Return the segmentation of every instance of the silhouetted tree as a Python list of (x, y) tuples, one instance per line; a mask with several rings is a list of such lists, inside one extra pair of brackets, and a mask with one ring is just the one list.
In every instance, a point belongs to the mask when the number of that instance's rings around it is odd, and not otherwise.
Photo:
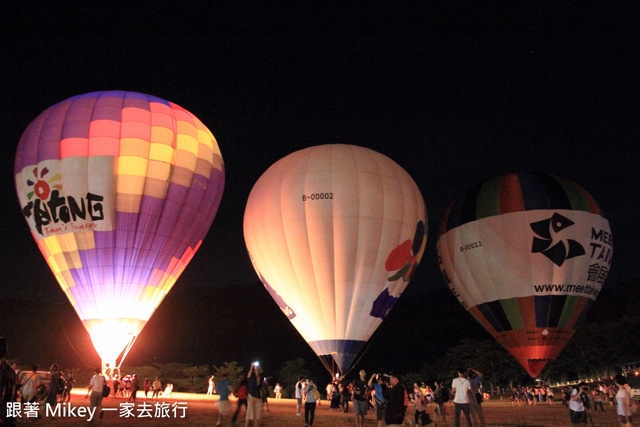
[(307, 368), (305, 359), (301, 358), (297, 358), (297, 359), (285, 362), (282, 368), (278, 372), (278, 380), (284, 389), (283, 397), (292, 397), (294, 388), (299, 376), (310, 377), (310, 372)]

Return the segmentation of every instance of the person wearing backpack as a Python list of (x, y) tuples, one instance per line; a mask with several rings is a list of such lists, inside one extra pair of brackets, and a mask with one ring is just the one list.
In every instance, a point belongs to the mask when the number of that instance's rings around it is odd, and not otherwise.
[(312, 426), (315, 417), (316, 401), (319, 400), (320, 396), (316, 386), (311, 379), (307, 379), (303, 391), (305, 398), (305, 404), (304, 408), (305, 418), (305, 426)]

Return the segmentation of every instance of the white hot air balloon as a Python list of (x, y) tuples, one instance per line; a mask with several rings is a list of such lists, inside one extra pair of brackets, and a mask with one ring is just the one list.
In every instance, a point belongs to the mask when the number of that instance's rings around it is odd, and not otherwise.
[(264, 285), (279, 306), (331, 372), (334, 361), (343, 373), (351, 367), (369, 339), (407, 286), (423, 254), (426, 243), (427, 217), (424, 201), (416, 184), (404, 169), (387, 157), (370, 149), (349, 145), (320, 145), (294, 152), (275, 163), (257, 181), (249, 196), (244, 217), (244, 237), (252, 262)]

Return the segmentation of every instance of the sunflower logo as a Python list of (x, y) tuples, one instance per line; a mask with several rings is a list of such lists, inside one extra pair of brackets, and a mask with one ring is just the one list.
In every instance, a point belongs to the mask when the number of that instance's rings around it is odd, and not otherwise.
[(56, 184), (61, 178), (60, 173), (47, 178), (50, 171), (46, 166), (40, 170), (36, 167), (33, 171), (33, 175), (35, 179), (27, 179), (27, 186), (32, 187), (32, 191), (29, 191), (27, 196), (30, 201), (34, 196), (44, 201), (48, 199), (51, 193), (52, 188), (59, 190), (63, 189), (61, 184)]

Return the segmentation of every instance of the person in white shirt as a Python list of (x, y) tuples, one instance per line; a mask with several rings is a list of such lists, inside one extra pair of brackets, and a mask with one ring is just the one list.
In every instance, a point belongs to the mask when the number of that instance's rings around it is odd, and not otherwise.
[(90, 392), (90, 408), (96, 408), (101, 419), (103, 415), (102, 407), (103, 393), (103, 388), (105, 384), (105, 377), (101, 373), (101, 368), (95, 368), (95, 375), (91, 378), (90, 383), (88, 387), (88, 391)]
[(41, 379), (37, 372), (38, 368), (38, 364), (34, 364), (31, 373), (23, 373), (22, 381), (21, 382), (23, 386), (22, 389), (22, 402), (30, 402), (34, 400), (37, 394), (37, 390), (40, 384)]
[(296, 415), (301, 415), (300, 410), (302, 405), (303, 393), (303, 389), (305, 385), (304, 382), (304, 378), (303, 376), (299, 376), (298, 381), (295, 386), (295, 397), (297, 401), (296, 411)]
[(305, 426), (311, 427), (315, 418), (316, 400), (314, 396), (314, 390), (318, 390), (316, 386), (310, 379), (306, 379), (305, 385), (303, 389), (303, 393), (305, 397), (305, 404), (304, 408), (305, 418)]
[(569, 404), (571, 423), (575, 425), (581, 425), (586, 426), (587, 422), (587, 415), (581, 394), (585, 394), (588, 392), (588, 388), (585, 383), (580, 383), (578, 387), (573, 389), (569, 400)]
[(454, 395), (455, 421), (455, 426), (460, 427), (460, 418), (461, 412), (464, 412), (466, 420), (468, 426), (472, 426), (470, 414), (470, 404), (468, 396), (468, 393), (471, 389), (470, 383), (465, 376), (467, 372), (466, 368), (462, 367), (458, 369), (458, 377), (453, 380), (451, 389)]
[(619, 389), (615, 397), (618, 420), (621, 426), (630, 425), (632, 422), (632, 417), (630, 393), (625, 386), (627, 383), (627, 379), (622, 375), (618, 374), (615, 378), (615, 382)]

